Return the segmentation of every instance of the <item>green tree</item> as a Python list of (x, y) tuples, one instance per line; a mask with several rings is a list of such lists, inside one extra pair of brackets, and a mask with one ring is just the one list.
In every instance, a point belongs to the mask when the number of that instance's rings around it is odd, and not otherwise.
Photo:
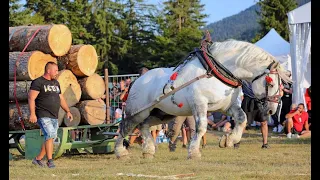
[(22, 4), (18, 3), (21, 1), (19, 0), (9, 0), (9, 27), (24, 25), (26, 25), (28, 22), (28, 18), (32, 17), (30, 15), (31, 11), (28, 9), (24, 9), (22, 8)]
[[(119, 58), (117, 57), (122, 57), (127, 51), (128, 44), (127, 40), (123, 39), (121, 36), (121, 28), (125, 22), (120, 18), (120, 14), (122, 10), (122, 5), (118, 1), (104, 0), (93, 0), (92, 3), (92, 15), (87, 30), (94, 36), (91, 41), (91, 43), (95, 48), (99, 57), (99, 61), (104, 65), (99, 69), (96, 70), (100, 73), (103, 73), (103, 67), (108, 67), (109, 63), (108, 61), (114, 62)], [(111, 72), (112, 74), (115, 72)]]
[(94, 38), (93, 34), (89, 33), (87, 30), (88, 26), (89, 26), (92, 14), (91, 12), (92, 8), (92, 4), (90, 4), (88, 0), (77, 0), (73, 1), (70, 1), (66, 2), (64, 8), (67, 12), (66, 16), (67, 18), (65, 22), (62, 22), (68, 26), (72, 34), (73, 45), (74, 44), (89, 44), (90, 41)]
[(163, 14), (159, 14), (159, 32), (160, 36), (157, 36), (157, 42), (156, 40), (157, 48), (155, 52), (156, 56), (153, 61), (160, 61), (159, 66), (173, 66), (178, 62), (191, 51), (196, 47), (200, 47), (200, 42), (203, 35), (202, 29), (206, 22), (202, 20), (208, 15), (201, 13), (204, 9), (204, 5), (200, 3), (200, 0), (190, 0), (186, 1), (180, 0), (169, 0), (164, 3), (164, 9)]
[(62, 0), (26, 0), (26, 2), (25, 7), (29, 9), (34, 13), (38, 14), (38, 16), (42, 16), (46, 24), (53, 23), (58, 24), (68, 22), (68, 15), (67, 17), (68, 12), (66, 9), (66, 3), (68, 3), (68, 1)]
[(252, 41), (253, 43), (259, 40), (273, 28), (286, 40), (289, 41), (289, 33), (288, 20), (287, 13), (297, 7), (297, 2), (294, 0), (259, 0), (258, 4), (261, 8), (260, 12), (256, 12), (262, 17), (259, 19), (259, 23), (261, 27), (260, 31)]
[(145, 63), (150, 59), (152, 50), (151, 46), (154, 40), (154, 30), (156, 25), (154, 19), (154, 14), (156, 10), (155, 6), (150, 4), (145, 3), (145, 0), (127, 0), (123, 5), (123, 10), (121, 18), (124, 20), (124, 25), (121, 29), (121, 37), (128, 41), (128, 46), (127, 53), (123, 57), (119, 57), (116, 63), (119, 67), (119, 73), (132, 73), (137, 72), (140, 67), (149, 65)]

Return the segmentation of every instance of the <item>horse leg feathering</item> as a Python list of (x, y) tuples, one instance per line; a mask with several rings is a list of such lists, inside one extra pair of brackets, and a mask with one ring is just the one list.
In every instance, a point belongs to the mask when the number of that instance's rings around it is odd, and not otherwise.
[(228, 110), (228, 113), (231, 114), (235, 121), (235, 126), (231, 133), (227, 135), (223, 135), (220, 140), (219, 145), (219, 147), (223, 148), (228, 147), (233, 147), (234, 144), (238, 143), (241, 139), (243, 132), (244, 128), (246, 127), (247, 119), (245, 112), (243, 111), (241, 107), (240, 108), (237, 104), (233, 104)]
[(200, 105), (195, 105), (195, 111), (193, 111), (194, 116), (196, 121), (196, 128), (197, 130), (194, 136), (192, 137), (188, 151), (188, 159), (200, 158), (201, 157), (200, 148), (200, 142), (202, 138), (202, 136), (206, 133), (207, 127), (207, 103), (204, 103)]
[(135, 116), (131, 116), (127, 117), (121, 121), (120, 126), (120, 137), (119, 135), (115, 144), (115, 154), (118, 159), (124, 156), (126, 156), (128, 155), (128, 151), (127, 150), (123, 145), (123, 140), (129, 133), (133, 132), (133, 131), (135, 127), (149, 116), (149, 113), (146, 111), (144, 111), (137, 114)]

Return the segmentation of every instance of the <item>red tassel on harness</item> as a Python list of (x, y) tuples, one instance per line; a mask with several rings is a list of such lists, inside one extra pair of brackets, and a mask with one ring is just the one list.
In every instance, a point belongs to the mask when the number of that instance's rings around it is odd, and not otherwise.
[(176, 80), (178, 73), (176, 72), (172, 74), (170, 78), (170, 80)]
[(274, 81), (273, 80), (270, 76), (266, 76), (265, 79), (268, 84), (270, 84)]
[(178, 106), (180, 108), (184, 107), (183, 106), (183, 103), (179, 103)]

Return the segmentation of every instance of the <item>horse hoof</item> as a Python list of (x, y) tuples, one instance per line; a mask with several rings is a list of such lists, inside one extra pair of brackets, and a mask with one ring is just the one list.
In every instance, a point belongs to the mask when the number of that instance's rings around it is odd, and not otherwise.
[(226, 146), (227, 136), (225, 135), (223, 135), (220, 139), (219, 143), (219, 147), (222, 148), (226, 148)]
[(143, 153), (143, 158), (148, 159), (153, 159), (154, 157), (154, 155), (149, 153)]
[(225, 134), (227, 135), (224, 135), (220, 138), (219, 145), (220, 148), (231, 147), (233, 147), (233, 143), (231, 139), (230, 138), (229, 134)]
[(187, 159), (198, 160), (196, 159), (201, 159), (201, 153), (192, 153), (194, 154), (189, 154), (187, 158)]
[(127, 155), (122, 155), (124, 156), (117, 156), (117, 159), (120, 160), (127, 160), (131, 158)]

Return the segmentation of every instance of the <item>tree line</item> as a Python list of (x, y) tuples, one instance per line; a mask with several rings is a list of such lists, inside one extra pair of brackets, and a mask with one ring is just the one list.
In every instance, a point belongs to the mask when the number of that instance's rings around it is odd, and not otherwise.
[[(156, 5), (147, 3), (146, 0), (26, 0), (25, 4), (21, 4), (21, 0), (9, 0), (9, 26), (52, 24), (66, 24), (72, 33), (73, 44), (90, 44), (94, 46), (99, 57), (98, 73), (103, 75), (103, 69), (108, 68), (110, 75), (119, 74), (137, 73), (139, 68), (144, 67), (151, 68), (175, 66), (179, 62), (190, 52), (196, 47), (200, 47), (200, 42), (204, 34), (204, 30), (211, 29), (211, 33), (215, 31), (221, 35), (221, 40), (230, 39), (235, 39), (254, 42), (263, 37), (271, 28), (275, 28), (284, 39), (288, 40), (289, 31), (287, 25), (287, 18), (286, 13), (296, 8), (297, 4), (296, 0), (259, 0), (257, 4), (259, 8), (254, 7), (245, 12), (244, 15), (237, 19), (240, 23), (229, 21), (223, 22), (227, 23), (230, 28), (224, 28), (223, 23), (218, 24), (215, 26), (206, 26), (204, 19), (209, 16), (203, 12), (205, 5), (199, 0), (166, 0)], [(259, 25), (252, 30), (249, 28), (258, 21)], [(251, 12), (255, 10), (259, 18)], [(217, 41), (216, 34), (212, 38)], [(236, 29), (242, 29), (242, 32)]]
[(90, 44), (94, 46), (99, 57), (98, 73), (102, 74), (104, 68), (108, 68), (110, 74), (118, 74), (137, 73), (138, 69), (142, 67), (152, 68), (161, 67), (170, 67), (176, 65), (188, 52), (192, 51), (195, 47), (199, 47), (203, 34), (202, 29), (206, 23), (203, 19), (208, 16), (203, 13), (204, 5), (200, 3), (200, 0), (190, 0), (186, 1), (178, 0), (169, 0), (160, 5), (149, 4), (144, 0), (26, 0), (25, 4), (21, 4), (20, 0), (9, 0), (9, 27), (15, 26), (35, 24), (66, 24), (72, 33), (73, 44)]

